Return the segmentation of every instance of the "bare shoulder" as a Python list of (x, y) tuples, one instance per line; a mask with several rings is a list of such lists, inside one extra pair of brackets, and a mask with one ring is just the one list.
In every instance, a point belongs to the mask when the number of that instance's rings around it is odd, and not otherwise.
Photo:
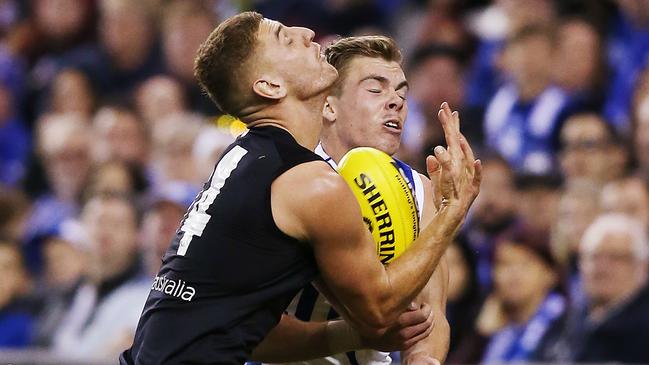
[[(330, 224), (338, 224), (343, 217), (353, 217), (357, 214), (360, 218), (360, 210), (350, 189), (345, 181), (325, 161), (315, 161), (301, 164), (285, 172), (273, 182), (271, 190), (271, 203), (273, 216), (278, 227), (287, 234), (296, 238), (304, 240), (313, 240), (314, 230), (324, 229)], [(341, 216), (334, 217), (337, 213)]]

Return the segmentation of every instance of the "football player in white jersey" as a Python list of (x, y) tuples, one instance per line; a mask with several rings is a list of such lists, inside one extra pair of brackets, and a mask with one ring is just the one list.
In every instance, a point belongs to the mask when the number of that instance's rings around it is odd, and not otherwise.
[[(335, 168), (343, 155), (353, 148), (361, 146), (373, 147), (393, 155), (399, 147), (407, 111), (406, 95), (408, 86), (401, 64), (401, 54), (393, 40), (382, 36), (365, 36), (340, 39), (325, 50), (326, 59), (339, 71), (339, 78), (326, 101), (323, 113), (323, 131), (316, 152)], [(445, 316), (446, 294), (448, 283), (448, 267), (443, 256), (430, 281), (417, 298), (417, 303), (425, 303), (431, 306), (434, 318), (432, 333), (402, 352), (402, 364), (433, 364), (444, 361), (448, 350), (450, 329)], [(323, 321), (339, 317), (320, 292), (311, 287), (307, 287), (298, 295), (289, 308), (289, 313), (304, 321)], [(419, 217), (422, 221), (430, 220), (435, 211), (431, 182), (427, 177), (416, 172), (406, 164), (397, 160), (403, 174), (409, 181), (417, 202)], [(307, 362), (307, 364), (358, 364), (373, 365), (391, 363), (389, 353), (371, 350), (361, 350), (348, 352)]]

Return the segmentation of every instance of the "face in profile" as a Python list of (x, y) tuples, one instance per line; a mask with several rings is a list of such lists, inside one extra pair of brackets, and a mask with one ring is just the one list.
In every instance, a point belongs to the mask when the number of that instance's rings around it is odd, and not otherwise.
[(251, 68), (251, 74), (254, 79), (267, 78), (269, 82), (276, 82), (285, 87), (287, 95), (303, 100), (327, 91), (336, 80), (338, 74), (335, 68), (329, 64), (321, 53), (321, 46), (313, 42), (314, 32), (310, 29), (299, 27), (287, 27), (280, 23), (269, 19), (262, 19), (257, 35), (257, 46)]
[[(339, 95), (334, 94), (327, 99), (333, 112), (331, 118), (335, 120), (335, 128), (339, 138), (345, 145), (346, 149), (362, 146), (367, 146), (379, 149), (391, 155), (395, 153), (399, 147), (407, 113), (406, 94), (408, 90), (408, 85), (403, 71), (399, 63), (392, 61), (387, 61), (381, 58), (355, 57), (346, 67), (340, 89)], [(327, 109), (324, 116), (327, 118)]]

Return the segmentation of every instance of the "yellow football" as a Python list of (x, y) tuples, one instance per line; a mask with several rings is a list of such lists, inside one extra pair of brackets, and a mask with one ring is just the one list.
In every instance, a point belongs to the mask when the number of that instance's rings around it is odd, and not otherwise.
[(351, 188), (361, 208), (363, 220), (368, 227), (376, 244), (377, 254), (383, 264), (387, 264), (406, 250), (408, 246), (419, 235), (419, 219), (417, 211), (416, 201), (406, 179), (401, 173), (394, 159), (385, 153), (376, 149), (367, 147), (359, 147), (351, 150), (343, 157), (338, 165), (338, 171)]

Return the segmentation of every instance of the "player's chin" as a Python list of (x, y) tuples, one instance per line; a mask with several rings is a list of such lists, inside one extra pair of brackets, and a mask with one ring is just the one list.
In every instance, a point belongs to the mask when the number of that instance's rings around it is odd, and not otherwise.
[(395, 154), (398, 150), (400, 146), (400, 138), (396, 139), (392, 138), (385, 138), (372, 147), (380, 150), (391, 156)]

